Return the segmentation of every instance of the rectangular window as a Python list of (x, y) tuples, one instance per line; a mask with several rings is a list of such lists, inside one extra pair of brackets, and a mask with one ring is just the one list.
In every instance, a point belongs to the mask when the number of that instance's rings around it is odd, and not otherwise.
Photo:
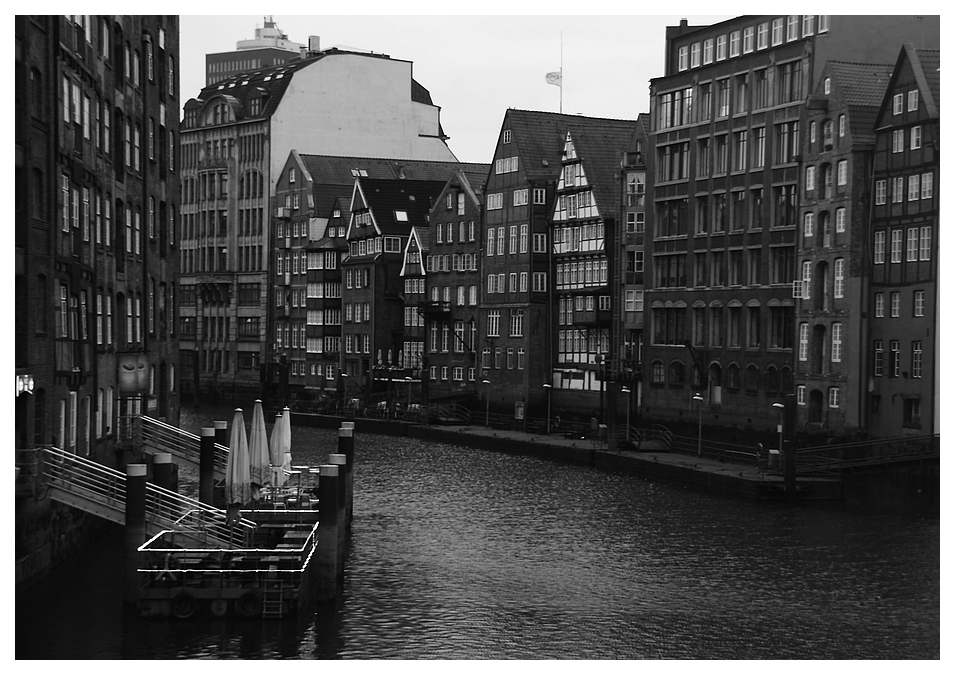
[(768, 46), (769, 24), (767, 23), (760, 23), (757, 28), (757, 49), (764, 49)]
[(916, 317), (923, 317), (924, 315), (925, 292), (920, 290), (913, 292), (913, 315)]
[(892, 152), (896, 154), (904, 151), (904, 138), (905, 132), (901, 129), (897, 129), (892, 132)]
[(829, 408), (838, 408), (840, 403), (839, 398), (839, 393), (840, 391), (838, 387), (831, 387), (829, 390)]
[(886, 180), (877, 180), (875, 183), (875, 201), (876, 205), (884, 205), (886, 202)]
[(916, 89), (908, 92), (908, 105), (907, 107), (908, 111), (915, 111), (918, 109), (919, 95), (919, 91)]
[(896, 340), (892, 340), (890, 343), (890, 352), (889, 377), (899, 377), (900, 373), (900, 341)]
[(921, 174), (921, 199), (931, 199), (933, 192), (933, 173), (930, 172)]
[(777, 46), (783, 42), (783, 36), (784, 22), (783, 18), (779, 18), (772, 21), (772, 45)]
[(919, 253), (919, 261), (927, 261), (931, 259), (931, 246), (932, 230), (931, 226), (924, 226), (920, 228)]
[(880, 378), (883, 374), (884, 364), (884, 357), (883, 340), (874, 340), (873, 361), (873, 375)]
[(754, 39), (755, 31), (754, 27), (748, 27), (743, 30), (743, 53), (747, 54), (752, 52), (754, 49)]
[(795, 40), (799, 38), (799, 15), (789, 15), (787, 18), (787, 25), (786, 38), (787, 42)]
[(911, 128), (910, 135), (910, 148), (913, 150), (921, 148), (921, 126), (916, 126)]
[(893, 96), (893, 115), (901, 114), (903, 111), (903, 94), (900, 93)]
[(703, 46), (703, 64), (707, 65), (713, 62), (713, 56), (714, 42), (712, 38), (704, 41)]
[(730, 34), (729, 43), (729, 57), (737, 57), (740, 52), (740, 31), (734, 31)]
[(885, 300), (883, 292), (879, 292), (875, 294), (875, 314), (876, 318), (883, 318), (884, 316)]
[(912, 344), (911, 371), (911, 378), (922, 378), (922, 341), (913, 341)]
[(837, 186), (846, 186), (847, 182), (847, 173), (848, 165), (847, 160), (840, 160), (837, 164)]
[(844, 294), (844, 266), (845, 261), (843, 258), (839, 258), (834, 261), (834, 298), (843, 298)]
[(886, 235), (885, 231), (878, 231), (874, 233), (874, 257), (873, 262), (876, 264), (883, 264), (885, 261), (885, 239)]
[(836, 363), (841, 362), (842, 338), (842, 324), (837, 322), (832, 324), (831, 337), (831, 362)]
[(890, 295), (890, 307), (891, 317), (896, 318), (900, 317), (900, 292), (892, 292)]
[(807, 361), (808, 357), (808, 341), (809, 327), (808, 323), (801, 323), (799, 329), (799, 336), (798, 359), (800, 361)]
[(906, 253), (906, 262), (918, 261), (919, 243), (919, 232), (918, 228), (908, 228), (907, 232)]
[(900, 263), (902, 259), (902, 229), (895, 229), (891, 231), (891, 257), (890, 259), (891, 263)]

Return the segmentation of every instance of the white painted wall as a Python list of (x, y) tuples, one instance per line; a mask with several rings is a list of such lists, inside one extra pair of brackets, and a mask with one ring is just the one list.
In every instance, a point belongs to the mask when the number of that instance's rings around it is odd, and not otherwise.
[(439, 111), (437, 107), (411, 101), (411, 62), (347, 54), (327, 56), (295, 73), (271, 122), (271, 167), (268, 190), (274, 190), (274, 182), (292, 149), (308, 154), (457, 161), (445, 143), (437, 138)]

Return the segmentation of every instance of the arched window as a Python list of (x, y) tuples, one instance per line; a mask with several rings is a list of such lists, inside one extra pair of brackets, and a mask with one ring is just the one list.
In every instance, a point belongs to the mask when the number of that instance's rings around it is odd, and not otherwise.
[(781, 367), (780, 376), (780, 394), (792, 393), (793, 381), (792, 370), (787, 366)]
[(754, 393), (758, 391), (759, 377), (759, 371), (756, 365), (751, 364), (746, 367), (745, 382), (745, 388), (747, 392)]
[(771, 395), (778, 394), (780, 385), (779, 377), (779, 373), (775, 366), (772, 365), (767, 368), (765, 376), (766, 386), (766, 392)]
[(732, 390), (738, 390), (740, 386), (740, 367), (734, 363), (728, 367), (728, 378), (727, 387)]
[(663, 362), (664, 361), (656, 360), (651, 363), (651, 384), (665, 384), (665, 366)]
[(682, 387), (685, 381), (685, 367), (683, 362), (679, 360), (676, 360), (670, 363), (670, 369), (669, 380), (671, 385), (677, 385)]

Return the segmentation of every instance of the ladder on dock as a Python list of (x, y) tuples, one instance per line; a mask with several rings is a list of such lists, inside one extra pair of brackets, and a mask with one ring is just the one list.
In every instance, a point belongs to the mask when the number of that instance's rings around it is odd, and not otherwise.
[[(184, 430), (147, 416), (141, 416), (141, 423), (142, 443), (147, 452), (168, 452), (182, 464), (186, 465), (198, 473), (200, 462), (200, 437)], [(225, 475), (229, 452), (229, 448), (219, 444), (215, 444), (215, 458), (214, 469), (216, 478), (224, 479)]]
[[(43, 447), (41, 451), (41, 475), (50, 498), (56, 501), (117, 523), (125, 525), (126, 477), (124, 473), (54, 447)], [(170, 530), (175, 531), (178, 540), (192, 545), (228, 548), (241, 547), (249, 543), (256, 526), (253, 521), (243, 518), (234, 526), (227, 523), (226, 512), (147, 482), (146, 491), (146, 508), (147, 536)]]
[(263, 587), (262, 604), (262, 616), (265, 618), (281, 618), (283, 615), (283, 603), (284, 599), (282, 582), (278, 581), (267, 581)]

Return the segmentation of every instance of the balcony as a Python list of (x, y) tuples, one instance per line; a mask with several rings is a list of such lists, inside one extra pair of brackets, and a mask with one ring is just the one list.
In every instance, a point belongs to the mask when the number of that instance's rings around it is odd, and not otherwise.
[(420, 313), (426, 316), (442, 316), (449, 315), (451, 311), (450, 306), (450, 302), (444, 301), (426, 301), (417, 304)]

